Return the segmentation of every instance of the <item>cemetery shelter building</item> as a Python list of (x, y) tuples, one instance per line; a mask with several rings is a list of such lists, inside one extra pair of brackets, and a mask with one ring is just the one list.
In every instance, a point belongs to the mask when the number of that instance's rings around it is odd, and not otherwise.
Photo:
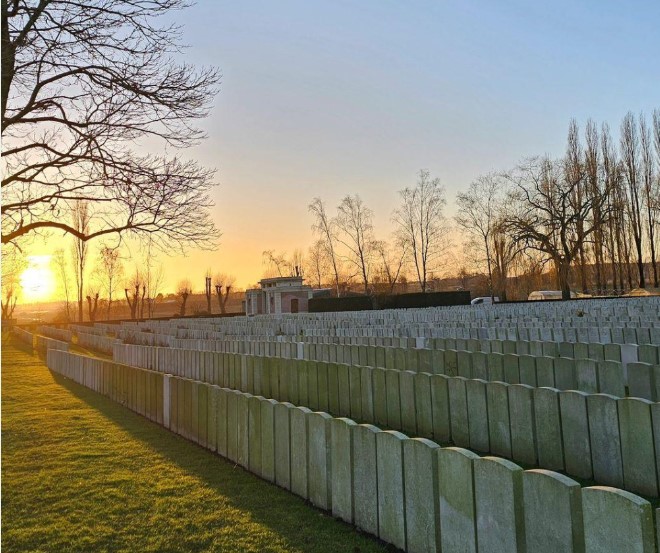
[(260, 288), (246, 289), (245, 304), (244, 309), (247, 315), (294, 313), (308, 311), (308, 301), (313, 297), (313, 291), (310, 285), (303, 285), (303, 276), (292, 276), (290, 277), (283, 277), (267, 278), (260, 281)]

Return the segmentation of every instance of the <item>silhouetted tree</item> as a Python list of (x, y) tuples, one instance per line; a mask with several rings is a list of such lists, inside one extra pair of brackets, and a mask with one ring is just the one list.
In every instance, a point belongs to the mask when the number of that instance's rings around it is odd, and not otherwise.
[(13, 245), (2, 247), (2, 261), (1, 265), (2, 273), (1, 283), (2, 287), (1, 302), (2, 316), (2, 320), (10, 320), (16, 307), (18, 298), (18, 292), (20, 288), (20, 275), (27, 266), (26, 259), (21, 250)]
[(88, 304), (88, 315), (89, 321), (94, 322), (96, 319), (96, 315), (98, 307), (99, 293), (100, 292), (96, 291), (91, 294), (86, 295), (86, 299)]
[(660, 175), (655, 176), (655, 167), (653, 151), (653, 140), (651, 131), (648, 126), (644, 117), (640, 114), (639, 121), (640, 143), (640, 161), (641, 177), (643, 185), (643, 203), (646, 209), (646, 226), (649, 243), (651, 265), (653, 276), (653, 286), (657, 288), (659, 284), (658, 277), (658, 270), (656, 258), (656, 244), (655, 227), (657, 226), (656, 205), (657, 192), (660, 187), (658, 183), (660, 179)]
[(393, 219), (397, 227), (400, 240), (405, 243), (422, 290), (426, 292), (428, 275), (437, 269), (443, 255), (447, 253), (450, 246), (448, 225), (443, 212), (446, 203), (445, 192), (438, 178), (431, 179), (429, 171), (420, 170), (416, 188), (407, 188), (399, 192), (401, 199), (401, 206), (394, 212)]
[(128, 306), (129, 306), (131, 317), (133, 320), (137, 319), (139, 313), (138, 309), (146, 294), (146, 286), (138, 269), (136, 270), (128, 285), (124, 290)]
[[(582, 154), (582, 150), (579, 138), (579, 131), (576, 120), (572, 119), (569, 124), (566, 153), (563, 162), (564, 178), (572, 192), (573, 196), (571, 203), (576, 206), (580, 206), (586, 203), (586, 194), (585, 171)], [(584, 293), (588, 292), (586, 267), (586, 245), (584, 240), (580, 240), (577, 247), (577, 259), (579, 271), (581, 288)], [(584, 228), (587, 221), (578, 218), (575, 222), (577, 236), (584, 236)], [(588, 215), (593, 215), (593, 207)], [(600, 202), (593, 202), (592, 205), (598, 205)], [(594, 235), (595, 230), (598, 226), (594, 224)]]
[(179, 282), (177, 286), (177, 294), (180, 299), (180, 310), (179, 314), (184, 317), (186, 313), (186, 307), (187, 301), (189, 297), (192, 293), (192, 287), (191, 283), (188, 279), (184, 279)]
[[(211, 67), (198, 70), (187, 64), (175, 64), (173, 54), (179, 51), (180, 27), (165, 23), (173, 13), (187, 5), (187, 0), (89, 0), (81, 3), (68, 0), (3, 0), (1, 19), (1, 114), (3, 174), (2, 243), (7, 244), (41, 229), (55, 229), (69, 233), (84, 243), (95, 236), (133, 234), (153, 236), (160, 247), (195, 245), (209, 247), (218, 235), (208, 213), (213, 172), (178, 157), (167, 158), (161, 155), (138, 155), (129, 149), (142, 138), (157, 139), (170, 148), (184, 148), (197, 143), (205, 136), (193, 123), (207, 115), (219, 81), (219, 73)], [(70, 223), (71, 200), (91, 201), (99, 224), (93, 229), (81, 229)]]
[(353, 266), (361, 278), (365, 293), (369, 293), (369, 276), (372, 260), (374, 254), (373, 213), (364, 203), (358, 195), (352, 196), (348, 195), (342, 199), (337, 209), (337, 215), (333, 224), (338, 231), (336, 240), (345, 247), (347, 252), (345, 259), (349, 264)]
[(467, 233), (468, 243), (476, 243), (477, 247), (483, 252), (483, 259), (486, 264), (489, 295), (494, 296), (493, 275), (493, 263), (495, 255), (495, 230), (501, 214), (501, 199), (503, 194), (504, 184), (496, 175), (490, 174), (480, 177), (471, 183), (467, 191), (463, 193), (459, 193), (457, 197), (457, 214), (455, 218), (457, 225)]
[(267, 277), (276, 276), (282, 277), (286, 276), (290, 276), (290, 264), (287, 262), (285, 253), (276, 253), (275, 250), (266, 250), (262, 252), (263, 261), (267, 267)]
[(397, 283), (403, 276), (403, 268), (408, 254), (407, 247), (407, 243), (401, 241), (395, 238), (393, 246), (384, 241), (378, 241), (374, 242), (374, 249), (378, 262), (377, 266), (388, 285), (388, 293), (393, 294)]
[(212, 312), (211, 306), (212, 290), (212, 279), (210, 269), (208, 269), (205, 275), (205, 293), (207, 304), (207, 311), (210, 315)]
[(571, 265), (579, 255), (580, 247), (593, 233), (595, 229), (591, 216), (594, 204), (598, 203), (599, 209), (604, 209), (606, 204), (606, 193), (593, 197), (586, 197), (577, 193), (578, 181), (568, 174), (565, 166), (566, 160), (554, 162), (547, 158), (532, 158), (507, 175), (514, 188), (509, 195), (508, 208), (503, 224), (504, 228), (518, 246), (535, 249), (545, 254), (553, 261), (557, 274), (557, 280), (563, 299), (571, 299), (569, 277)]
[(623, 172), (627, 185), (627, 191), (628, 195), (626, 203), (633, 238), (637, 256), (638, 280), (640, 289), (646, 287), (643, 260), (643, 237), (641, 195), (640, 190), (641, 185), (639, 171), (639, 141), (636, 122), (633, 114), (629, 112), (625, 117), (621, 125), (621, 134), (620, 138)]
[(337, 296), (340, 296), (340, 264), (337, 256), (336, 247), (336, 229), (333, 220), (327, 215), (324, 202), (317, 196), (308, 207), (314, 218), (314, 223), (311, 229), (319, 236), (331, 265), (334, 279), (334, 283)]
[(235, 277), (233, 276), (219, 273), (214, 276), (214, 285), (217, 299), (221, 314), (226, 314), (226, 305), (235, 282)]
[[(87, 241), (82, 240), (78, 236), (74, 236), (72, 252), (74, 263), (74, 273), (77, 291), (78, 313), (78, 321), (83, 322), (84, 292), (85, 272), (88, 254), (88, 246)], [(76, 229), (83, 234), (88, 233), (90, 228), (91, 214), (88, 201), (76, 200), (71, 213), (72, 219), (72, 227)]]
[(318, 238), (313, 245), (309, 247), (306, 259), (306, 264), (307, 268), (306, 272), (313, 280), (314, 285), (318, 288), (322, 287), (323, 282), (327, 282), (327, 277), (330, 270), (330, 264), (324, 244), (322, 240)]
[[(600, 166), (600, 149), (598, 131), (596, 125), (592, 120), (588, 120), (585, 131), (585, 139), (586, 145), (584, 153), (584, 167), (586, 182), (585, 193), (591, 197), (597, 196), (603, 193), (607, 186), (606, 180), (602, 176)], [(593, 235), (593, 247), (596, 291), (601, 294), (605, 287), (604, 263), (605, 240), (606, 222), (603, 217), (603, 213), (598, 202), (595, 202), (592, 217), (595, 229)], [(607, 202), (611, 202), (608, 197)]]
[(55, 251), (52, 260), (55, 266), (57, 272), (57, 276), (64, 292), (65, 304), (66, 322), (70, 322), (72, 320), (70, 306), (69, 274), (68, 269), (67, 259), (65, 255), (64, 250), (60, 248)]
[(104, 245), (99, 251), (98, 276), (107, 297), (107, 308), (106, 319), (109, 320), (111, 315), (111, 309), (113, 301), (113, 297), (117, 291), (118, 283), (123, 276), (123, 266), (118, 248), (112, 248)]

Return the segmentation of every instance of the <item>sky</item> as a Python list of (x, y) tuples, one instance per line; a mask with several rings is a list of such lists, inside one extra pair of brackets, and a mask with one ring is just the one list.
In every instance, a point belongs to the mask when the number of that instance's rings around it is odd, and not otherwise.
[[(177, 281), (187, 276), (201, 290), (206, 269), (233, 274), (241, 288), (256, 283), (263, 275), (262, 251), (272, 249), (289, 253), (313, 243), (308, 205), (318, 195), (332, 210), (346, 194), (358, 194), (374, 212), (377, 236), (386, 240), (392, 231), (391, 215), (398, 202), (398, 191), (414, 184), (422, 167), (441, 179), (447, 191), (449, 216), (452, 212), (455, 195), (481, 174), (509, 168), (524, 157), (541, 154), (562, 155), (569, 120), (574, 117), (583, 129), (586, 120), (607, 121), (615, 131), (627, 111), (650, 113), (660, 106), (660, 3), (655, 1), (432, 1), (249, 1), (201, 0), (194, 6), (174, 15), (183, 28), (182, 41), (188, 45), (181, 58), (197, 64), (218, 66), (224, 77), (209, 118), (201, 123), (209, 138), (185, 154), (218, 171), (212, 215), (223, 235), (217, 250), (163, 259), (167, 289), (173, 289)], [(35, 253), (44, 254), (49, 248), (35, 245)]]

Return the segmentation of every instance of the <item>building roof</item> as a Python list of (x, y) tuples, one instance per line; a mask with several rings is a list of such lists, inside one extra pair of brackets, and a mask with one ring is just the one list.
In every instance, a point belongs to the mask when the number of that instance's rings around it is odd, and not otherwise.
[(302, 284), (303, 280), (303, 276), (290, 276), (286, 277), (276, 277), (266, 278), (259, 281), (261, 285), (268, 283), (286, 282), (291, 281), (298, 281)]

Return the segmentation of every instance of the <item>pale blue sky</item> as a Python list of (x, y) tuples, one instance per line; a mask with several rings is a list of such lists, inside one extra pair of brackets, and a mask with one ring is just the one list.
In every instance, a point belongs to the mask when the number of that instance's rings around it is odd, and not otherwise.
[[(210, 138), (193, 154), (219, 170), (217, 220), (224, 233), (223, 245), (212, 261), (237, 274), (244, 285), (261, 277), (261, 250), (306, 247), (311, 241), (306, 205), (317, 194), (334, 206), (344, 194), (357, 193), (375, 210), (378, 230), (386, 235), (399, 189), (415, 183), (415, 173), (423, 166), (442, 179), (452, 205), (454, 194), (481, 173), (509, 168), (525, 155), (562, 153), (569, 118), (575, 117), (582, 126), (588, 117), (609, 121), (614, 130), (627, 110), (651, 112), (660, 102), (660, 1), (585, 1), (581, 2), (469, 1), (463, 2), (321, 1), (236, 2), (203, 0), (181, 14), (185, 41), (191, 45), (185, 56), (198, 63), (219, 65), (224, 81), (210, 118), (204, 123)], [(206, 262), (210, 256), (193, 254), (194, 261)]]

